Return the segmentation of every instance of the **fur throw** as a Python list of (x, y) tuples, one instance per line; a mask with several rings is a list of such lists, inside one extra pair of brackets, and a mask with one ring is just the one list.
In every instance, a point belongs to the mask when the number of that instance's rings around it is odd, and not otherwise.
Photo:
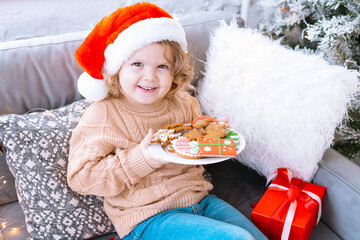
[(302, 52), (290, 50), (272, 41), (267, 37), (250, 29), (238, 28), (234, 22), (227, 26), (224, 22), (213, 34), (208, 52), (204, 79), (199, 82), (198, 95), (204, 114), (215, 117), (228, 116), (229, 124), (243, 134), (247, 142), (244, 150), (236, 159), (266, 176), (274, 172), (277, 168), (282, 167), (291, 169), (296, 177), (309, 181), (315, 173), (322, 158), (324, 151), (331, 146), (335, 130), (345, 116), (348, 105), (358, 87), (358, 73), (349, 71), (343, 67), (330, 65), (319, 56), (306, 54)]

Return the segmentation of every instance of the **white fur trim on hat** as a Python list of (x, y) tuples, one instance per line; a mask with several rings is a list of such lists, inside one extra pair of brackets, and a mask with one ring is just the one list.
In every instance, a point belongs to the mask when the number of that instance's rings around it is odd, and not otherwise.
[(149, 44), (160, 41), (165, 40), (175, 41), (175, 42), (179, 43), (183, 51), (187, 51), (187, 43), (184, 30), (180, 23), (176, 20), (164, 17), (162, 18), (151, 18), (137, 22), (133, 24), (119, 34), (115, 41), (111, 44), (109, 44), (105, 50), (105, 66), (108, 72), (112, 75), (117, 73), (123, 63), (137, 50)]
[(87, 99), (93, 101), (99, 101), (107, 97), (108, 92), (108, 88), (106, 87), (105, 82), (104, 80), (96, 79), (90, 76), (88, 73), (84, 72), (80, 76), (77, 83), (78, 90), (81, 95)]

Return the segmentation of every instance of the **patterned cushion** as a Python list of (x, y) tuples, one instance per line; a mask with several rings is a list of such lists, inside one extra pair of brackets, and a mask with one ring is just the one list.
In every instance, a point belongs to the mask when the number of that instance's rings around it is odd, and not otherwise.
[(0, 117), (0, 139), (6, 150), (6, 160), (12, 173), (15, 177), (19, 202), (25, 213), (27, 229), (33, 239), (85, 239), (115, 231), (103, 208), (103, 202), (101, 198), (93, 196), (78, 195), (68, 187), (66, 177), (69, 142), (72, 130), (76, 125), (83, 111), (90, 103), (85, 100), (81, 100), (72, 104), (54, 110), (30, 113), (23, 115), (5, 115)]

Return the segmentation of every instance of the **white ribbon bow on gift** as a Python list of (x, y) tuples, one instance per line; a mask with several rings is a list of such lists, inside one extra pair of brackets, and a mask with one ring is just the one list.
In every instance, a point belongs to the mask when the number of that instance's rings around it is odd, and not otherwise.
[(289, 238), (291, 226), (293, 221), (297, 206), (297, 198), (301, 193), (306, 194), (318, 203), (318, 210), (316, 226), (320, 220), (322, 209), (322, 202), (320, 197), (316, 194), (312, 192), (304, 190), (301, 190), (295, 186), (291, 185), (292, 173), (289, 169), (279, 169), (267, 178), (267, 185), (272, 180), (278, 175), (278, 171), (283, 171), (283, 173), (287, 175), (287, 179), (281, 179), (287, 183), (284, 185), (289, 185), (290, 188), (282, 185), (276, 184), (270, 184), (269, 189), (279, 191), (283, 191), (287, 193), (291, 201), (285, 220), (283, 229), (281, 237), (281, 240), (286, 240)]

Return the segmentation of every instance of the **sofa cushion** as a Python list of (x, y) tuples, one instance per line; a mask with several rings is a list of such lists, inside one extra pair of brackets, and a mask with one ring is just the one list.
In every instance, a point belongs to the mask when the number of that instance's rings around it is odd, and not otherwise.
[(327, 187), (327, 193), (324, 200), (322, 220), (335, 232), (343, 239), (358, 239), (360, 235), (360, 227), (359, 223), (360, 209), (360, 167), (330, 147), (325, 153), (319, 169), (314, 178), (314, 183)]
[(0, 115), (12, 113), (21, 114), (26, 112), (34, 108), (39, 108), (52, 109), (63, 106), (77, 100), (81, 99), (81, 95), (77, 92), (75, 79), (81, 74), (82, 70), (74, 59), (73, 55), (76, 49), (81, 43), (86, 35), (86, 32), (75, 33), (22, 40), (0, 43), (0, 70), (3, 74), (0, 80), (1, 85), (0, 92)]
[[(219, 27), (221, 21), (230, 22), (234, 19), (234, 14), (230, 12), (216, 11), (212, 11), (208, 12), (196, 12), (184, 15), (178, 18), (185, 30), (188, 43), (188, 51), (194, 64), (195, 77), (192, 83), (195, 86), (197, 86), (198, 81), (203, 78), (204, 67), (205, 67), (207, 49), (209, 49), (210, 39), (215, 30)], [(243, 25), (243, 20), (237, 17), (237, 24), (241, 26)]]
[(68, 187), (66, 178), (69, 141), (72, 130), (76, 125), (82, 113), (90, 103), (85, 100), (81, 100), (70, 105), (55, 110), (31, 113), (23, 115), (9, 114), (0, 117), (0, 139), (6, 150), (6, 160), (11, 172), (15, 177), (19, 202), (24, 212), (28, 232), (35, 239), (71, 239), (80, 239), (92, 237), (115, 231), (104, 210), (102, 199), (94, 196), (80, 195), (74, 192)]
[(209, 50), (205, 75), (199, 86), (198, 95), (203, 111), (208, 115), (215, 117), (229, 116), (229, 124), (243, 134), (247, 142), (246, 148), (238, 157), (239, 161), (255, 169), (266, 177), (271, 174), (278, 168), (288, 168), (293, 171), (294, 176), (307, 181), (311, 180), (325, 151), (332, 142), (335, 129), (345, 116), (347, 107), (351, 99), (358, 89), (358, 79), (359, 73), (349, 71), (343, 67), (331, 65), (319, 56), (306, 54), (302, 52), (287, 49), (254, 30), (237, 28), (234, 24), (228, 25), (224, 24), (214, 33)]

